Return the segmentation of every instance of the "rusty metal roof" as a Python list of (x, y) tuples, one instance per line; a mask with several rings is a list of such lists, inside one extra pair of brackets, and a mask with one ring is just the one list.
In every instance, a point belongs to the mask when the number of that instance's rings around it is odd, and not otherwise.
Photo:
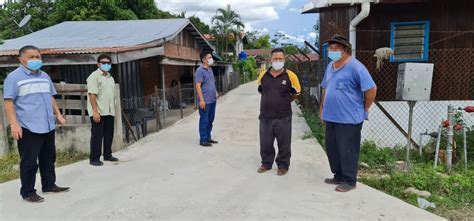
[(154, 19), (150, 20), (135, 20), (113, 21), (70, 21), (61, 23), (33, 33), (14, 39), (6, 40), (4, 44), (0, 46), (0, 56), (13, 56), (18, 55), (18, 50), (25, 45), (34, 45), (42, 50), (42, 54), (79, 54), (120, 52), (146, 48), (156, 46), (164, 42), (171, 40), (180, 32), (185, 29), (191, 32), (192, 34), (205, 49), (212, 50), (212, 46), (207, 41), (196, 29), (188, 19)]

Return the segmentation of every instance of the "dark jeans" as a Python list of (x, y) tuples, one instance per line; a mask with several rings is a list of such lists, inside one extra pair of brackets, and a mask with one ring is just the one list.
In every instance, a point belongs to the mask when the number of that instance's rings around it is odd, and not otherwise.
[(54, 187), (56, 179), (54, 164), (56, 159), (55, 140), (55, 130), (45, 134), (40, 134), (34, 133), (25, 128), (22, 128), (22, 138), (17, 141), (20, 158), (20, 172), (21, 186), (20, 193), (23, 198), (25, 198), (36, 192), (35, 185), (36, 175), (38, 167), (37, 160), (39, 163), (40, 174), (41, 176), (42, 190), (47, 191)]
[(327, 153), (330, 165), (330, 167), (335, 179), (343, 181), (351, 185), (356, 185), (358, 169), (358, 164), (360, 148), (362, 123), (358, 124), (343, 124), (330, 122), (326, 122), (326, 128), (325, 137)]
[(99, 161), (100, 159), (102, 148), (103, 143), (104, 155), (103, 153), (104, 159), (111, 158), (112, 156), (112, 146), (114, 131), (114, 116), (100, 116), (100, 122), (98, 123), (95, 122), (91, 116), (91, 122), (92, 126), (91, 131), (90, 157), (90, 161), (93, 162)]
[(214, 118), (215, 118), (216, 102), (207, 104), (205, 110), (199, 108), (200, 119), (199, 123), (200, 143), (207, 142), (211, 139), (211, 134), (213, 126)]
[[(290, 165), (291, 151), (291, 144), (292, 122), (292, 116), (278, 119), (260, 119), (260, 153), (262, 161), (261, 162), (263, 167), (265, 167), (271, 170), (274, 160), (279, 168), (288, 169)], [(275, 154), (274, 143), (275, 139), (277, 140), (278, 148), (278, 153), (275, 161)]]

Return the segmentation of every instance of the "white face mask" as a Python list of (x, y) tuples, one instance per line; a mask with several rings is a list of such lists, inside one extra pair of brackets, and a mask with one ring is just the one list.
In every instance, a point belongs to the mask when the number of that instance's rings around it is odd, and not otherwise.
[(209, 58), (211, 59), (208, 59), (208, 63), (209, 65), (213, 65), (214, 63), (214, 62), (213, 58)]
[(273, 61), (272, 64), (272, 68), (275, 70), (280, 70), (284, 67), (284, 63), (286, 62), (280, 61)]

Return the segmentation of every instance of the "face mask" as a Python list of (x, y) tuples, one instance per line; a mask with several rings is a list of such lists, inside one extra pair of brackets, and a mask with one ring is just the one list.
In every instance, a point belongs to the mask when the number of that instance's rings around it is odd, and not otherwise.
[(331, 60), (336, 62), (337, 61), (341, 59), (342, 57), (342, 52), (340, 51), (329, 51), (328, 54), (328, 56)]
[(284, 62), (282, 61), (273, 61), (272, 64), (272, 68), (276, 70), (281, 70), (284, 66)]
[(28, 60), (27, 63), (27, 68), (33, 71), (36, 71), (38, 70), (42, 67), (43, 63), (42, 65), (42, 60)]
[(110, 71), (112, 67), (111, 64), (101, 64), (100, 67), (101, 70), (105, 72), (109, 72)]
[(211, 59), (208, 59), (208, 63), (209, 65), (213, 65), (214, 63), (214, 62), (213, 58), (209, 58)]

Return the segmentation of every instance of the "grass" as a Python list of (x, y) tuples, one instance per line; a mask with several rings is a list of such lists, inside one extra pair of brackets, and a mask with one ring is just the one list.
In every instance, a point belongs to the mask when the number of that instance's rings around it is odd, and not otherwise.
[[(13, 151), (5, 156), (0, 157), (0, 183), (2, 183), (19, 178), (19, 172), (18, 167), (20, 159), (17, 151)], [(57, 151), (56, 163), (56, 167), (62, 166), (83, 160), (89, 157), (88, 153), (81, 152), (74, 149), (69, 149), (65, 150)]]
[[(361, 168), (359, 171), (359, 181), (367, 185), (403, 200), (408, 203), (417, 206), (417, 195), (409, 194), (404, 192), (406, 188), (411, 187), (421, 190), (429, 191), (432, 195), (426, 199), (436, 204), (436, 209), (430, 208), (426, 210), (451, 220), (474, 220), (474, 158), (472, 154), (468, 154), (468, 170), (464, 169), (464, 164), (461, 160), (457, 161), (453, 166), (452, 170), (448, 172), (443, 165), (439, 165), (436, 170), (433, 167), (433, 146), (435, 142), (429, 143), (421, 157), (415, 150), (410, 153), (410, 158), (411, 170), (407, 172), (395, 170), (394, 167), (395, 161), (401, 160), (405, 160), (406, 149), (400, 147), (380, 148), (373, 142), (365, 141), (361, 147), (360, 157), (360, 161), (368, 164), (370, 168)], [(318, 114), (304, 109), (303, 114), (312, 131), (312, 135), (324, 146), (324, 126), (320, 123)], [(461, 157), (462, 142), (458, 133), (455, 138), (458, 144), (457, 152), (460, 160)], [(470, 133), (468, 141), (468, 147), (474, 146), (474, 133)]]

